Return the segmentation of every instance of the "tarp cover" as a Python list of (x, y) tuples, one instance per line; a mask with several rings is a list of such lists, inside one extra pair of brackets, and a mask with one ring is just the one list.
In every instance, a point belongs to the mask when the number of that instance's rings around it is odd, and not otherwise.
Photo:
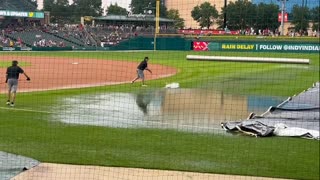
[(39, 161), (29, 158), (17, 155), (4, 152), (0, 151), (0, 179), (3, 180), (8, 180), (12, 178), (18, 174), (25, 170), (27, 170), (39, 164)]
[(320, 122), (319, 113), (320, 108), (319, 105), (319, 88), (320, 84), (319, 82), (312, 85), (314, 86), (296, 96), (291, 97), (277, 106), (278, 107), (270, 107), (268, 111), (258, 116), (253, 113), (249, 116), (247, 120), (243, 121), (233, 122), (226, 122), (221, 124), (222, 128), (229, 132), (240, 132), (251, 135), (264, 137), (269, 136), (294, 136), (320, 140), (319, 139), (319, 120)]

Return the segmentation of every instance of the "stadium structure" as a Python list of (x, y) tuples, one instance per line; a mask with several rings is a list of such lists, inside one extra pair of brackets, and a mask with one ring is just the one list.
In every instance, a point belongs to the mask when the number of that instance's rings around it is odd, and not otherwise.
[[(86, 16), (81, 18), (81, 24), (54, 24), (50, 23), (50, 12), (42, 12), (37, 10), (37, 3), (31, 0), (5, 0), (0, 2), (0, 26), (1, 30), (0, 47), (12, 48), (17, 47), (25, 49), (25, 48), (36, 47), (70, 47), (73, 49), (87, 49), (108, 46), (113, 46), (132, 37), (141, 36), (153, 36), (155, 30), (154, 25), (156, 20), (154, 15), (146, 14), (129, 14), (125, 16), (112, 15), (97, 17)], [(166, 18), (160, 18), (161, 32), (168, 33), (176, 33), (176, 31), (170, 28), (174, 21)]]
[[(304, 7), (313, 8), (320, 5), (318, 0), (288, 0), (286, 3), (286, 10), (287, 12), (291, 12), (293, 8), (294, 5), (296, 5)], [(271, 3), (280, 5), (279, 4), (281, 3), (277, 0), (252, 0), (252, 3), (256, 4), (263, 3), (271, 4)]]
[[(210, 4), (215, 6), (219, 13), (220, 11), (221, 13), (221, 8), (223, 8), (225, 6), (225, 0), (196, 0), (198, 1), (190, 0), (165, 0), (165, 4), (168, 9), (179, 9), (179, 13), (181, 16), (185, 21), (185, 27), (194, 29), (199, 28), (199, 26), (197, 22), (193, 20), (192, 15), (191, 17), (191, 12), (195, 6), (200, 5), (205, 2), (209, 2)], [(226, 3), (234, 2), (236, 0), (228, 0)]]

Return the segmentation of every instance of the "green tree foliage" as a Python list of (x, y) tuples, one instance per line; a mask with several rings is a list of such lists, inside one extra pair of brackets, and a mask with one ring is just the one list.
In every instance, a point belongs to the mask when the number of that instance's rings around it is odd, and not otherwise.
[(277, 29), (280, 25), (279, 21), (278, 23), (278, 18), (279, 6), (275, 4), (269, 4), (261, 3), (255, 8), (257, 8), (256, 13), (257, 11), (256, 21), (254, 24), (254, 28), (259, 29), (264, 29), (269, 28), (267, 29), (273, 30)]
[(111, 5), (107, 7), (106, 14), (109, 15), (127, 15), (127, 10), (124, 8), (120, 6), (119, 7), (117, 3), (113, 4), (115, 5), (111, 4)]
[(194, 8), (191, 13), (191, 17), (192, 16), (194, 20), (198, 22), (201, 28), (206, 27), (209, 29), (212, 24), (213, 24), (215, 19), (217, 19), (219, 15), (217, 10), (215, 6), (212, 6), (209, 2), (205, 2), (199, 6), (194, 7)]
[(295, 31), (306, 31), (308, 27), (309, 29), (310, 12), (309, 8), (305, 6), (303, 7), (298, 5), (294, 5), (292, 11), (292, 23), (294, 26)]
[(102, 4), (102, 0), (74, 0), (72, 6), (73, 11), (74, 9), (74, 14), (75, 18), (79, 18), (83, 16), (91, 16), (95, 17), (100, 16), (102, 15), (103, 9), (101, 8)]
[(43, 3), (43, 9), (44, 11), (48, 11), (51, 12), (53, 8), (54, 4), (54, 0), (44, 0)]
[(38, 5), (37, 0), (27, 0), (36, 7), (38, 7)]
[[(229, 29), (234, 30), (243, 30), (250, 27), (254, 27), (256, 25), (257, 11), (256, 5), (252, 4), (250, 1), (246, 0), (237, 0), (239, 1), (231, 2), (229, 3), (226, 8), (222, 8), (222, 14), (226, 13), (227, 21), (227, 25)], [(222, 21), (220, 20), (219, 25), (221, 25)], [(220, 16), (220, 18), (221, 19), (224, 18)]]
[(318, 7), (313, 7), (315, 8), (311, 9), (310, 14), (311, 12), (311, 19), (313, 23), (312, 29), (315, 30), (319, 30), (320, 18), (319, 13), (320, 15), (320, 6), (316, 6)]
[(180, 17), (179, 11), (176, 9), (170, 9), (167, 13), (167, 18), (174, 20), (175, 20), (174, 27), (178, 29), (184, 28), (185, 24), (184, 26), (184, 19)]
[[(131, 0), (130, 9), (131, 7), (131, 12), (134, 14), (145, 14), (145, 10), (152, 10), (153, 12), (153, 14), (155, 14), (156, 6), (156, 0)], [(161, 0), (160, 3), (160, 17), (167, 17), (167, 9), (165, 5), (164, 7), (164, 0)]]
[(69, 21), (70, 13), (70, 8), (68, 0), (44, 0), (43, 3), (43, 9), (44, 11), (48, 11), (50, 12), (51, 22), (56, 23), (64, 23)]

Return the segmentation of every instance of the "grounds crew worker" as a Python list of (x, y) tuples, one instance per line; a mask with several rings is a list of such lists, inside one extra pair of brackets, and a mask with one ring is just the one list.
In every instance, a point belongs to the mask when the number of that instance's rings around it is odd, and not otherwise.
[(136, 73), (137, 71), (137, 77), (130, 82), (133, 83), (140, 78), (141, 78), (142, 82), (142, 86), (146, 86), (145, 83), (144, 70), (146, 70), (150, 72), (151, 73), (153, 72), (148, 68), (148, 64), (149, 58), (147, 57), (145, 57), (143, 61), (138, 65), (137, 69)]
[(31, 81), (30, 80), (29, 76), (25, 73), (23, 69), (18, 66), (18, 61), (14, 60), (12, 62), (12, 66), (8, 67), (6, 73), (6, 82), (8, 86), (8, 99), (6, 103), (6, 104), (12, 106), (12, 108), (15, 104), (16, 95), (18, 84), (19, 74), (24, 74), (27, 79), (27, 81)]

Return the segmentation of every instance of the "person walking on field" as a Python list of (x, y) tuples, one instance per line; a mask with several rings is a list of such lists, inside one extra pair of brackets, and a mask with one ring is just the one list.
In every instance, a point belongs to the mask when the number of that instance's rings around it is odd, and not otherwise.
[(8, 86), (8, 99), (6, 103), (6, 104), (12, 106), (12, 108), (15, 104), (16, 94), (18, 86), (19, 73), (20, 74), (24, 74), (27, 79), (27, 81), (30, 81), (30, 77), (25, 73), (23, 69), (18, 66), (18, 61), (14, 60), (12, 62), (12, 66), (8, 67), (6, 73), (6, 82)]
[(148, 64), (149, 58), (147, 57), (146, 56), (142, 62), (141, 61), (137, 68), (137, 77), (130, 82), (133, 83), (140, 78), (142, 81), (142, 86), (146, 86), (145, 82), (144, 71), (145, 70), (149, 71), (152, 75), (152, 71), (148, 68)]

